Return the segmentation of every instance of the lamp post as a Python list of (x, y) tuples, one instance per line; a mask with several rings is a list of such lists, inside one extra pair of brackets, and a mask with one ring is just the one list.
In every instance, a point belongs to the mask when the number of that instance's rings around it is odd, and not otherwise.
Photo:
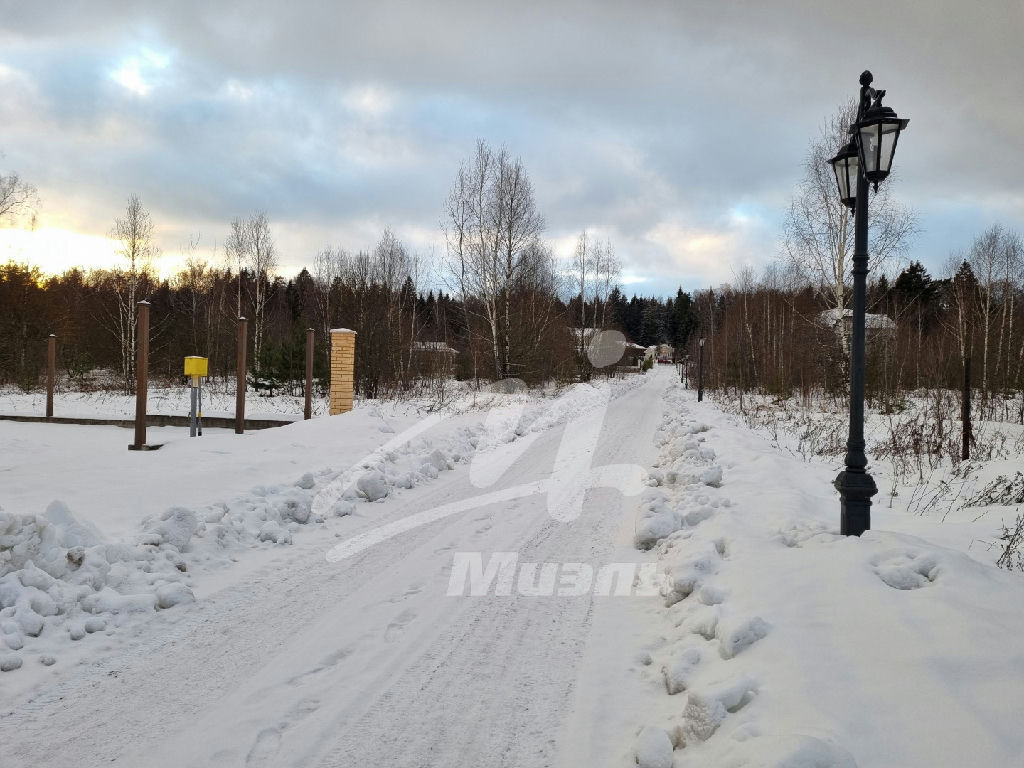
[(698, 380), (697, 384), (698, 394), (698, 402), (702, 402), (703, 396), (703, 352), (705, 340), (702, 336), (699, 340), (698, 359)]
[(851, 140), (830, 162), (835, 173), (841, 201), (854, 211), (855, 243), (853, 257), (853, 320), (850, 368), (850, 416), (845, 469), (836, 477), (834, 484), (841, 497), (841, 534), (846, 535), (859, 535), (870, 528), (871, 497), (877, 493), (875, 482), (868, 472), (863, 430), (864, 420), (865, 315), (868, 253), (868, 183), (873, 184), (876, 191), (880, 182), (888, 176), (900, 132), (907, 127), (909, 120), (899, 118), (892, 109), (881, 104), (885, 91), (871, 88), (872, 74), (866, 70), (860, 77), (860, 97), (856, 121), (850, 128)]

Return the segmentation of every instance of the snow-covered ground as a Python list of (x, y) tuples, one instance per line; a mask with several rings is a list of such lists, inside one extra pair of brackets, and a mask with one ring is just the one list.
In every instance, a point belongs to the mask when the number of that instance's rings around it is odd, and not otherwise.
[[(54, 415), (58, 417), (93, 418), (135, 418), (136, 397), (111, 389), (78, 390), (65, 383), (54, 394)], [(273, 396), (265, 396), (249, 390), (246, 400), (246, 418), (302, 419), (304, 406), (304, 397), (277, 393)], [(152, 414), (188, 416), (190, 410), (190, 391), (188, 385), (168, 386), (151, 383), (148, 390), (147, 411)], [(45, 416), (46, 392), (40, 389), (26, 391), (13, 386), (0, 387), (0, 414)], [(233, 417), (235, 412), (235, 388), (218, 384), (203, 387), (203, 415), (214, 417)], [(313, 416), (323, 416), (329, 412), (327, 397), (315, 396), (313, 400)]]
[(977, 549), (970, 533), (998, 534), (995, 518), (971, 527), (874, 506), (872, 530), (857, 539), (838, 536), (838, 501), (830, 486), (838, 467), (804, 461), (752, 435), (738, 420), (674, 387), (666, 393), (666, 418), (657, 438), (661, 453), (653, 474), (661, 483), (644, 496), (635, 542), (653, 553), (664, 576), (661, 604), (651, 608), (649, 637), (635, 670), (650, 695), (647, 714), (633, 746), (639, 764), (649, 766), (1024, 766), (1024, 732), (1019, 728), (1024, 692), (1011, 682), (1024, 675), (1024, 612), (1024, 575), (998, 570), (988, 549)]
[(0, 421), (0, 666), (0, 765), (495, 766), (1022, 766), (1021, 691), (1024, 576), (995, 569), (992, 554), (971, 542), (994, 531), (875, 505), (872, 530), (858, 540), (839, 537), (833, 465), (805, 462), (678, 385), (670, 368), (556, 392), (461, 396), (439, 412), (422, 403), (364, 406), (350, 413), (240, 436), (219, 430), (191, 440), (182, 429), (151, 430), (160, 452), (129, 453), (125, 429)]

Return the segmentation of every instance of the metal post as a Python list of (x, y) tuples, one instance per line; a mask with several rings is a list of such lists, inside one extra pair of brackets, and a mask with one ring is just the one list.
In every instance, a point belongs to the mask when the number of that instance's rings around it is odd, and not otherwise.
[(129, 448), (135, 450), (147, 450), (147, 427), (146, 420), (148, 385), (149, 327), (150, 303), (144, 300), (138, 303), (136, 376), (136, 408), (134, 442)]
[(965, 357), (964, 362), (964, 374), (962, 394), (962, 449), (961, 456), (962, 460), (968, 460), (970, 457), (970, 445), (972, 438), (971, 407), (971, 389), (970, 385), (971, 367), (971, 357)]
[(304, 419), (309, 420), (312, 416), (312, 390), (314, 347), (314, 328), (307, 328), (306, 337), (305, 401), (304, 410)]
[(238, 346), (236, 372), (236, 397), (235, 430), (236, 434), (244, 434), (246, 378), (247, 325), (246, 317), (238, 317)]
[(862, 170), (858, 175), (855, 211), (855, 245), (853, 257), (853, 320), (850, 368), (850, 416), (845, 469), (835, 478), (834, 485), (841, 496), (841, 534), (858, 536), (870, 528), (871, 497), (877, 493), (875, 482), (866, 469), (867, 463), (863, 430), (864, 416), (865, 338), (866, 284), (868, 256), (868, 182)]
[(190, 418), (189, 422), (190, 432), (190, 437), (196, 437), (197, 421), (197, 399), (196, 378), (193, 376), (190, 383)]
[(48, 339), (47, 362), (47, 388), (46, 411), (46, 418), (49, 419), (53, 418), (54, 412), (54, 399), (56, 368), (56, 335), (50, 334)]
[(197, 428), (198, 436), (202, 436), (202, 376), (197, 381), (197, 399), (198, 403), (197, 414)]
[(702, 402), (703, 398), (703, 358), (704, 338), (699, 339), (698, 360), (698, 402)]

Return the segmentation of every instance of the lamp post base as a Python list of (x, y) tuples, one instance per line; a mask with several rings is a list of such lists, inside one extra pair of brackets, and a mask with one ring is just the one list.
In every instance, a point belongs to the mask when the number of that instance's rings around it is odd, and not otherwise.
[(841, 534), (859, 536), (866, 530), (870, 529), (870, 519), (871, 497), (877, 493), (877, 487), (871, 475), (863, 471), (859, 472), (843, 470), (836, 478), (833, 484), (840, 494), (841, 500)]

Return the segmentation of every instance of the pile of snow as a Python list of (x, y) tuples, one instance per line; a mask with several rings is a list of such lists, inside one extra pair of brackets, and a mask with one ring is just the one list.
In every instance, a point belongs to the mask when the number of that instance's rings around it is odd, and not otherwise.
[(714, 463), (716, 455), (714, 449), (705, 444), (708, 425), (679, 413), (666, 412), (666, 419), (656, 433), (655, 442), (660, 448), (659, 459), (649, 474), (649, 484), (653, 486), (643, 495), (635, 535), (635, 545), (641, 549), (648, 549), (675, 532), (697, 524), (711, 516), (720, 505), (729, 505), (729, 499), (713, 492), (722, 486), (724, 473), (722, 467)]
[[(686, 391), (675, 385), (665, 393), (665, 421), (656, 438), (660, 454), (638, 512), (635, 545), (656, 558), (663, 601), (644, 645), (630, 650), (650, 704), (637, 722), (630, 756), (636, 765), (684, 768), (711, 765), (759, 767), (889, 765), (1013, 765), (1019, 762), (1024, 740), (1016, 721), (1024, 707), (1024, 692), (1005, 683), (1024, 673), (1019, 644), (1024, 632), (1024, 579), (924, 538), (885, 530), (885, 522), (899, 518), (876, 509), (873, 529), (858, 538), (838, 535), (839, 503), (831, 484), (834, 468), (812, 466), (778, 450), (708, 404), (697, 405)], [(918, 533), (940, 530), (941, 523), (913, 517)]]
[[(103, 542), (93, 527), (76, 519), (63, 503), (54, 501), (43, 515), (16, 515), (0, 510), (0, 645), (6, 652), (4, 667), (8, 670), (20, 667), (20, 657), (13, 654), (33, 645), (37, 638), (66, 638), (75, 641), (95, 632), (113, 632), (130, 614), (152, 612), (194, 599), (186, 581), (187, 568), (181, 552), (197, 528), (194, 515), (182, 515), (173, 509), (150, 533), (131, 544)], [(39, 659), (45, 664), (53, 664), (53, 657), (45, 654)]]

